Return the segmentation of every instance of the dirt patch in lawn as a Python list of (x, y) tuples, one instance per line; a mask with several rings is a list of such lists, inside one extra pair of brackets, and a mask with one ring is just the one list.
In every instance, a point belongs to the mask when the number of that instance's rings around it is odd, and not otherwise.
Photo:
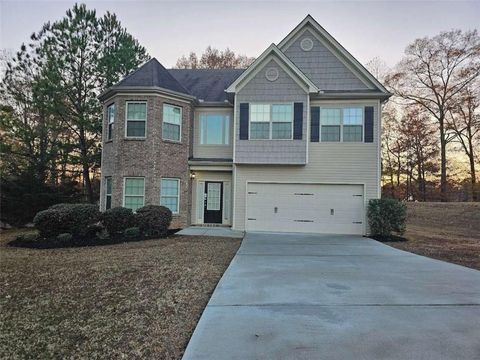
[(393, 247), (426, 256), (450, 262), (480, 270), (480, 203), (408, 203), (407, 231), (404, 237), (409, 241), (403, 242), (396, 241), (394, 242), (384, 242)]
[(0, 236), (0, 359), (33, 359), (62, 358), (77, 359), (136, 358), (180, 359), (199, 318), (217, 283), (240, 245), (240, 239), (199, 236), (195, 237), (174, 235), (169, 238), (97, 247), (40, 250), (7, 247), (6, 243), (12, 240), (19, 231), (3, 231)]

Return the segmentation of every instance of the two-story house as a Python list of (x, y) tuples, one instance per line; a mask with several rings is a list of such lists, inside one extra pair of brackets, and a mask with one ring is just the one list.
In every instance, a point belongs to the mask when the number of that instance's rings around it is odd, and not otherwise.
[(391, 95), (363, 66), (311, 17), (307, 17), (279, 43), (270, 45), (246, 70), (165, 69), (156, 59), (152, 59), (100, 96), (105, 108), (103, 131), (101, 209), (120, 206), (136, 209), (147, 204), (161, 204), (171, 209), (174, 215), (172, 227), (209, 224), (230, 226), (235, 230), (364, 234), (368, 232), (366, 221), (366, 209), (369, 199), (380, 197), (380, 153), (381, 105)]

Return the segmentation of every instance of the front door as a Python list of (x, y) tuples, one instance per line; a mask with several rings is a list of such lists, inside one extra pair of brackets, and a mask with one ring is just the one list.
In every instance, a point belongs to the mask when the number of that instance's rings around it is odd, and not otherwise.
[(204, 223), (222, 223), (223, 192), (223, 182), (205, 182), (204, 207)]

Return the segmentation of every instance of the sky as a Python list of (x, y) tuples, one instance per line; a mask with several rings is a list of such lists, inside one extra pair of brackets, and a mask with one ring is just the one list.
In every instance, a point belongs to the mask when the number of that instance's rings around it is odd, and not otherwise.
[[(417, 38), (434, 35), (453, 28), (468, 29), (480, 28), (480, 1), (425, 1), (421, 2), (401, 1), (275, 1), (253, 2), (224, 0), (215, 2), (195, 1), (106, 1), (84, 1), (89, 8), (96, 8), (98, 15), (108, 11), (116, 13), (127, 30), (145, 46), (150, 55), (156, 57), (166, 68), (174, 66), (179, 57), (192, 51), (200, 53), (209, 45), (221, 49), (228, 47), (240, 54), (257, 57), (272, 43), (278, 43), (309, 13), (351, 53), (363, 64), (375, 57), (380, 57), (391, 67), (400, 60), (407, 45)], [(76, 1), (50, 1), (44, 0), (16, 1), (0, 0), (0, 48), (15, 52), (23, 42), (28, 42), (31, 33), (39, 30), (45, 22), (59, 20)]]

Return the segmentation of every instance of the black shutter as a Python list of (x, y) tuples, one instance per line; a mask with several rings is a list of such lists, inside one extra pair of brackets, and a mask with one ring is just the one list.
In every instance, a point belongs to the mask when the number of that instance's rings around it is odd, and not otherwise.
[(319, 133), (320, 127), (320, 107), (312, 107), (311, 110), (311, 142), (319, 142), (319, 137), (320, 131)]
[(293, 139), (297, 140), (301, 140), (302, 138), (303, 126), (303, 103), (299, 102), (301, 103), (294, 103), (294, 114), (293, 135)]
[(373, 137), (374, 119), (374, 108), (370, 106), (366, 106), (364, 110), (365, 136), (364, 135), (365, 142), (370, 143), (374, 142), (373, 141)]
[(240, 103), (240, 140), (248, 140), (249, 126), (249, 104), (247, 103)]

